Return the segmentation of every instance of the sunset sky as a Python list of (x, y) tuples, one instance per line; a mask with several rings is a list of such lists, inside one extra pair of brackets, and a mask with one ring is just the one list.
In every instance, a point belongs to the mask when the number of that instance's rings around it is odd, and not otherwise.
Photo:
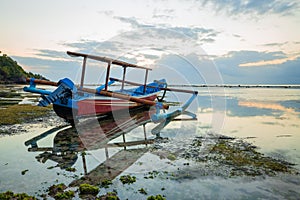
[[(1, 4), (0, 9), (0, 51), (14, 58), (25, 70), (41, 74), (54, 81), (67, 77), (77, 80), (80, 69), (80, 59), (71, 58), (66, 55), (65, 51), (75, 51), (122, 59), (138, 64), (160, 69), (162, 74), (173, 71), (173, 79), (176, 74), (185, 73), (184, 79), (190, 79), (191, 83), (257, 84), (300, 84), (300, 2), (296, 0), (180, 0), (145, 0), (115, 1), (89, 0), (85, 1), (73, 0), (54, 0), (50, 1), (28, 0), (24, 1), (10, 0), (0, 0)], [(95, 62), (90, 62), (91, 69), (88, 77), (89, 82), (95, 82), (99, 80)], [(194, 69), (202, 79), (193, 78)]]

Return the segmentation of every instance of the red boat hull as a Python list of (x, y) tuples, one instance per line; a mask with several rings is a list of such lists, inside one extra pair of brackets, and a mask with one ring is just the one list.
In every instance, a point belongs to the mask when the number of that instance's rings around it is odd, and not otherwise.
[[(57, 105), (53, 104), (54, 111), (55, 111), (57, 115), (63, 118), (68, 120), (72, 120), (77, 117), (82, 117), (97, 116), (101, 115), (110, 114), (116, 111), (128, 109), (139, 108), (137, 107), (146, 106), (143, 104), (137, 103), (125, 100), (122, 100), (114, 98), (101, 98), (97, 99), (85, 99), (77, 102), (77, 108), (79, 109), (73, 109), (59, 105)], [(143, 99), (153, 101), (157, 98), (157, 94), (153, 94), (153, 95), (140, 98)]]

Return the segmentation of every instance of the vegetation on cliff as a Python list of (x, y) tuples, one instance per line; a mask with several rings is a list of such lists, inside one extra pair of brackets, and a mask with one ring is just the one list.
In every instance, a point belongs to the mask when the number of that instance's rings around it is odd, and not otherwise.
[(14, 60), (5, 54), (1, 55), (0, 56), (0, 83), (4, 84), (13, 83), (24, 83), (26, 78), (28, 77), (33, 78), (41, 79), (48, 80), (42, 76), (38, 74), (34, 74), (30, 72), (28, 73)]

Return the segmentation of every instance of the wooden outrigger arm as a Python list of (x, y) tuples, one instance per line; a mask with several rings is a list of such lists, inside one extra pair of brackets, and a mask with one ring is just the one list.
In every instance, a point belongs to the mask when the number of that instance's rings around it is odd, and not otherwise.
[(26, 82), (28, 82), (28, 83), (32, 80), (34, 80), (35, 85), (36, 84), (47, 85), (54, 86), (58, 86), (58, 82), (49, 81), (45, 80), (37, 79), (26, 78)]

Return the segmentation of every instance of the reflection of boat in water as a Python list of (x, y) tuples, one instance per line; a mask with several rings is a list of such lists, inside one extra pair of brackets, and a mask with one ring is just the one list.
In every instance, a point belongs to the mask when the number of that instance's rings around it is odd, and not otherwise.
[[(100, 184), (102, 180), (112, 180), (139, 159), (147, 150), (146, 146), (154, 142), (154, 139), (148, 139), (146, 132), (146, 124), (151, 122), (151, 115), (156, 109), (139, 109), (137, 110), (131, 110), (128, 112), (122, 112), (118, 113), (113, 117), (109, 116), (99, 119), (89, 119), (83, 122), (76, 127), (56, 127), (44, 133), (25, 142), (25, 146), (30, 146), (27, 151), (34, 152), (43, 152), (36, 157), (38, 161), (43, 162), (50, 160), (56, 162), (58, 167), (65, 169), (72, 167), (77, 161), (79, 156), (81, 156), (85, 175), (81, 179), (73, 181), (72, 185), (77, 185), (81, 183), (86, 182), (93, 184)], [(86, 164), (86, 156), (84, 152), (99, 149), (104, 149), (105, 151), (106, 160), (90, 172), (88, 172)], [(136, 141), (126, 141), (125, 134), (138, 127), (143, 125), (144, 138)], [(57, 132), (54, 138), (52, 147), (41, 147), (38, 145), (38, 141), (55, 132)], [(120, 147), (119, 151), (110, 158), (108, 154), (108, 148), (112, 148), (115, 147)], [(156, 131), (165, 127), (161, 124), (154, 127)], [(113, 142), (111, 141), (118, 137), (122, 138), (122, 142)], [(135, 148), (127, 148), (130, 146), (135, 146)], [(169, 123), (168, 121), (165, 125)]]

